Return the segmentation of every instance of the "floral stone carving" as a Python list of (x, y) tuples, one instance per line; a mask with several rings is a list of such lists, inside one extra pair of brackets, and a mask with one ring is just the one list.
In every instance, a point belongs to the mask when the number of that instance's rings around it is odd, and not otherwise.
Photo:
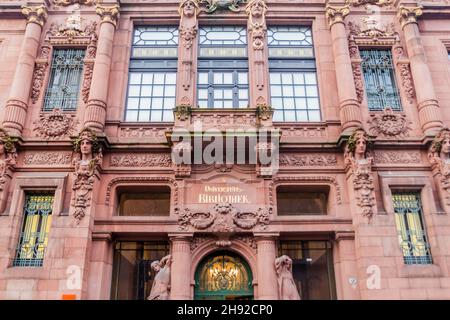
[(16, 162), (17, 154), (15, 146), (16, 139), (10, 136), (7, 131), (0, 127), (0, 191), (3, 191), (8, 178), (10, 174), (10, 170), (15, 166)]
[(397, 138), (401, 137), (408, 136), (411, 129), (409, 126), (412, 123), (406, 119), (406, 115), (403, 113), (394, 112), (391, 108), (385, 108), (382, 113), (374, 113), (370, 115), (370, 119), (367, 121), (370, 126), (369, 131), (371, 135), (378, 136), (382, 136), (388, 138)]
[(94, 185), (95, 177), (101, 167), (102, 161), (102, 152), (98, 141), (94, 131), (89, 128), (85, 128), (80, 133), (77, 138), (73, 140), (75, 155), (73, 159), (73, 163), (75, 168), (73, 185), (72, 204), (75, 207), (74, 216), (78, 223), (83, 219), (86, 214), (87, 209), (90, 205)]
[(206, 5), (206, 13), (212, 13), (219, 9), (222, 10), (226, 9), (230, 10), (234, 12), (240, 12), (239, 5), (245, 1), (246, 0), (201, 0), (200, 3), (205, 3)]
[(42, 137), (48, 139), (59, 139), (65, 136), (71, 135), (75, 132), (75, 128), (78, 124), (78, 120), (75, 119), (75, 115), (71, 114), (67, 114), (63, 113), (59, 108), (54, 108), (50, 114), (46, 113), (41, 113), (39, 120), (34, 122), (35, 126), (34, 131), (37, 131), (37, 136)]
[(193, 228), (193, 229), (216, 232), (226, 233), (244, 230), (250, 230), (257, 227), (262, 230), (267, 229), (272, 211), (272, 207), (260, 207), (253, 211), (251, 210), (245, 210), (241, 211), (234, 207), (229, 203), (217, 203), (211, 210), (205, 211), (188, 208), (184, 208), (183, 210), (177, 209), (179, 229), (184, 231)]
[(347, 166), (347, 170), (351, 170), (353, 175), (352, 180), (353, 188), (355, 192), (358, 207), (361, 211), (362, 215), (370, 219), (374, 213), (375, 200), (374, 189), (375, 189), (373, 179), (372, 168), (373, 158), (368, 156), (368, 150), (371, 143), (368, 135), (363, 128), (358, 128), (351, 135), (347, 144), (345, 154), (345, 163)]

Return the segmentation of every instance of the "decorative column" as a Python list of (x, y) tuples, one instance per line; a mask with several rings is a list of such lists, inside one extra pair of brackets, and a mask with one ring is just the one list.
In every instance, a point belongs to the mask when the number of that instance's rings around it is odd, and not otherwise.
[(254, 234), (257, 245), (257, 262), (258, 296), (258, 300), (278, 300), (278, 289), (277, 276), (275, 268), (276, 250), (275, 240), (278, 234), (258, 234)]
[(44, 5), (31, 7), (26, 6), (22, 7), (22, 13), (27, 17), (27, 23), (24, 37), (11, 87), (9, 98), (6, 103), (5, 110), (5, 114), (3, 122), (3, 126), (12, 136), (21, 136), (24, 127), (27, 111), (33, 75), (35, 61), (37, 54), (43, 26), (47, 17), (47, 9)]
[(191, 300), (191, 254), (190, 245), (193, 234), (169, 234), (169, 237), (172, 243), (172, 248), (171, 253), (172, 257), (171, 274), (171, 293), (170, 300)]
[(398, 11), (398, 15), (404, 34), (407, 50), (410, 61), (410, 66), (414, 82), (416, 85), (416, 93), (418, 105), (419, 119), (422, 129), (426, 134), (433, 135), (443, 126), (440, 109), (434, 89), (431, 74), (427, 63), (424, 49), (421, 43), (420, 34), (417, 23), (417, 19), (422, 13), (422, 7), (406, 7), (401, 5)]
[(250, 42), (248, 49), (249, 70), (250, 90), (250, 106), (258, 108), (258, 119), (263, 125), (272, 126), (272, 116), (273, 112), (269, 104), (268, 64), (267, 29), (265, 16), (268, 9), (266, 3), (262, 0), (250, 0), (246, 7), (246, 12), (248, 16), (248, 22), (247, 26)]
[(106, 119), (106, 113), (108, 88), (114, 36), (116, 26), (119, 15), (119, 5), (117, 4), (110, 6), (104, 6), (96, 4), (96, 12), (101, 18), (101, 22), (100, 26), (96, 57), (92, 77), (91, 87), (85, 113), (84, 126), (92, 128), (96, 131), (101, 132), (103, 131)]
[(326, 16), (328, 20), (331, 31), (335, 64), (337, 85), (339, 101), (340, 116), (342, 128), (344, 133), (348, 134), (354, 129), (362, 125), (362, 119), (360, 107), (357, 98), (357, 94), (353, 77), (352, 65), (348, 45), (347, 34), (344, 20), (350, 11), (348, 5), (341, 7), (333, 7), (327, 4), (326, 11)]

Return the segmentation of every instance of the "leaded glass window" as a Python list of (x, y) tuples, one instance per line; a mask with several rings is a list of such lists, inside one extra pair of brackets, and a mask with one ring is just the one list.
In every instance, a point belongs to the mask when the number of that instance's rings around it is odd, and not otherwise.
[(44, 99), (44, 111), (50, 111), (56, 108), (68, 111), (73, 111), (77, 109), (78, 100), (85, 53), (85, 49), (55, 49), (53, 52), (49, 82)]
[[(237, 26), (206, 26), (200, 28), (199, 37), (198, 87), (198, 105), (202, 108), (244, 108), (248, 107), (248, 72), (247, 49), (247, 41), (246, 28)], [(232, 56), (233, 60), (229, 60)]]
[(13, 266), (30, 267), (41, 267), (43, 264), (44, 254), (47, 247), (52, 218), (52, 209), (54, 200), (54, 196), (51, 194), (26, 194), (24, 208), (24, 217), (15, 258), (13, 262)]
[(177, 56), (178, 44), (178, 28), (173, 26), (144, 26), (135, 28), (133, 37), (132, 54), (130, 64), (126, 108), (125, 121), (134, 122), (169, 122), (173, 121), (173, 108), (175, 107), (176, 85)]
[(391, 51), (387, 50), (369, 49), (371, 50), (361, 50), (360, 53), (362, 60), (362, 67), (369, 110), (372, 111), (376, 111), (383, 110), (388, 107), (398, 111), (402, 110), (400, 99), (396, 83), (393, 63)]
[(268, 35), (269, 57), (271, 101), (274, 111), (273, 121), (297, 122), (320, 121), (321, 117), (318, 87), (313, 47), (312, 32), (311, 27), (307, 26), (273, 26), (268, 28)]
[(405, 264), (432, 264), (432, 259), (423, 220), (422, 209), (420, 194), (416, 192), (397, 192), (392, 194), (394, 208), (396, 225), (400, 246), (402, 251)]

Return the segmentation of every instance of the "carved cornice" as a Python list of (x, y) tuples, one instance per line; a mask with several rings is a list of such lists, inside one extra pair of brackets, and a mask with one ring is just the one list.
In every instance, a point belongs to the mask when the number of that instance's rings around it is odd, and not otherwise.
[(335, 7), (328, 5), (326, 7), (326, 17), (329, 23), (329, 27), (331, 28), (334, 24), (339, 23), (345, 23), (344, 21), (346, 16), (350, 13), (349, 5), (346, 5), (342, 7)]
[(389, 6), (393, 4), (394, 2), (394, 0), (347, 0), (344, 2), (348, 5), (354, 6), (355, 7), (369, 5), (385, 6)]
[(48, 14), (46, 6), (42, 5), (40, 6), (22, 6), (22, 14), (26, 16), (27, 20), (27, 23), (35, 23), (41, 26), (41, 28), (44, 24), (48, 16)]
[(91, 5), (96, 4), (101, 2), (101, 0), (53, 0), (53, 3), (57, 6), (67, 6), (75, 4)]
[(398, 11), (397, 16), (400, 22), (402, 29), (407, 25), (413, 23), (417, 23), (417, 18), (423, 14), (423, 8), (422, 6), (414, 7), (408, 7), (401, 5), (400, 5), (398, 9)]
[(118, 4), (111, 6), (104, 6), (97, 4), (96, 7), (96, 12), (101, 18), (101, 22), (107, 22), (113, 24), (115, 27), (117, 24), (117, 22), (120, 15), (120, 7)]

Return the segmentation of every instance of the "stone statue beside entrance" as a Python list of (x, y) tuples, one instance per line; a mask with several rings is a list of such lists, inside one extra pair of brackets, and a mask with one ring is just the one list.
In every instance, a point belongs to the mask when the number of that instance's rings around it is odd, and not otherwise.
[(170, 300), (170, 267), (172, 260), (171, 255), (167, 255), (160, 260), (161, 261), (157, 260), (151, 263), (151, 267), (156, 273), (151, 290), (150, 294), (147, 300)]
[(297, 289), (293, 276), (292, 271), (292, 259), (286, 255), (282, 255), (275, 260), (275, 267), (278, 278), (278, 291), (280, 300), (301, 300), (300, 296)]

